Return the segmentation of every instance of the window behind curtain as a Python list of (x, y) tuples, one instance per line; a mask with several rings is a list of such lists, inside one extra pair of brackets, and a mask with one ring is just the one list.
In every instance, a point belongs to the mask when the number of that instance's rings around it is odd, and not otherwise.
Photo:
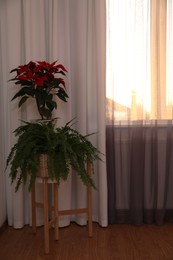
[(173, 85), (173, 36), (172, 15), (173, 9), (171, 0), (107, 0), (107, 88), (106, 92), (107, 100), (106, 108), (108, 124), (115, 124), (120, 121), (121, 123), (129, 121), (143, 120), (143, 122), (148, 122), (152, 120), (165, 120), (172, 119)]

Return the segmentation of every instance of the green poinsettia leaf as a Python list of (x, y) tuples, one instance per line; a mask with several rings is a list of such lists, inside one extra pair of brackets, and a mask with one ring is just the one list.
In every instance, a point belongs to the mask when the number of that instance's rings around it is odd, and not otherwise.
[(14, 70), (13, 68), (10, 72), (10, 73), (14, 72), (18, 70), (16, 67)]
[(55, 101), (51, 100), (47, 100), (46, 103), (47, 107), (52, 111), (54, 108), (57, 109), (57, 103)]
[(40, 113), (44, 118), (49, 119), (51, 118), (51, 111), (48, 109), (44, 107), (41, 107), (39, 110)]
[(27, 87), (25, 90), (25, 94), (31, 97), (34, 97), (35, 93), (35, 88), (34, 90), (33, 86), (29, 86), (31, 87)]
[(43, 89), (39, 90), (36, 90), (35, 93), (36, 99), (37, 97), (40, 101), (41, 99), (44, 100), (48, 99), (49, 94)]
[[(29, 87), (29, 88), (32, 87), (33, 89), (34, 86), (33, 83), (31, 81), (20, 81), (20, 83), (17, 83), (17, 84), (20, 84), (21, 86), (26, 86)], [(16, 84), (16, 83), (15, 84)]]
[(60, 78), (54, 78), (52, 82), (55, 88), (58, 88), (61, 83), (62, 83), (62, 79)]
[(60, 87), (56, 95), (62, 100), (62, 101), (67, 102), (68, 95), (67, 94), (64, 89)]
[(43, 90), (39, 91), (36, 91), (35, 94), (36, 101), (38, 106), (44, 106), (46, 101), (48, 98), (48, 93)]
[(26, 96), (23, 96), (20, 100), (18, 106), (21, 107), (22, 106), (25, 101), (26, 103), (26, 100), (30, 97)]
[(65, 76), (67, 75), (62, 71), (57, 72), (61, 74)]
[(47, 101), (52, 101), (53, 99), (53, 94), (51, 94), (49, 93), (46, 98)]
[(16, 77), (9, 80), (10, 81), (16, 81), (15, 84), (21, 84), (21, 81), (16, 79)]
[(23, 88), (21, 89), (16, 93), (12, 99), (13, 100), (18, 97), (20, 97), (26, 95), (30, 96), (34, 96), (34, 91), (31, 86), (27, 87), (29, 86), (25, 87), (21, 87)]
[(9, 80), (10, 81), (16, 81), (15, 84), (15, 85), (19, 85), (19, 83), (22, 87), (23, 86), (29, 87), (33, 85), (32, 81), (30, 81), (24, 80), (26, 81), (22, 80), (16, 79), (16, 77)]

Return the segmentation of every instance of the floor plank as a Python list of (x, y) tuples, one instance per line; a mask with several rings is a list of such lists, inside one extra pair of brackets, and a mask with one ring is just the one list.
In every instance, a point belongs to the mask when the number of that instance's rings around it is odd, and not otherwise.
[(60, 228), (60, 237), (59, 241), (54, 241), (54, 233), (52, 228), (50, 231), (50, 253), (47, 255), (44, 254), (44, 250), (43, 227), (37, 228), (37, 232), (35, 236), (33, 233), (31, 227), (27, 226), (20, 230), (16, 230), (9, 226), (0, 233), (0, 260), (41, 260), (39, 259), (48, 260), (95, 260), (133, 260), (173, 260), (173, 224), (169, 223), (160, 226), (154, 225), (144, 225), (140, 227), (126, 224), (116, 225), (111, 225), (107, 228), (103, 228), (93, 222), (93, 238), (88, 237), (87, 227), (81, 227), (71, 222), (70, 226), (64, 228)]

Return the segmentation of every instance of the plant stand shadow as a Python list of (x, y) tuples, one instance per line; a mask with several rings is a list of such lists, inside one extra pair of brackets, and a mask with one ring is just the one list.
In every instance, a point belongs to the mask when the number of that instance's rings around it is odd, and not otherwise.
[[(92, 232), (93, 234), (92, 227), (92, 187), (87, 187), (87, 207), (85, 208), (76, 209), (68, 210), (59, 210), (58, 207), (58, 184), (57, 182), (53, 182), (47, 177), (39, 177), (40, 183), (44, 184), (43, 185), (43, 203), (42, 203), (36, 201), (35, 186), (35, 182), (32, 186), (31, 193), (32, 215), (32, 225), (33, 233), (37, 234), (36, 233), (36, 208), (43, 208), (44, 212), (44, 246), (45, 254), (48, 254), (50, 250), (49, 247), (49, 231), (53, 224), (54, 226), (54, 238), (55, 240), (59, 240), (59, 216), (66, 215), (74, 215), (78, 214), (85, 213), (88, 215), (88, 233), (89, 237), (92, 237)], [(48, 193), (48, 186), (49, 182), (53, 184), (53, 205), (49, 205), (48, 198), (49, 194)], [(87, 172), (90, 177), (91, 175), (91, 165), (88, 161), (87, 164)], [(49, 212), (52, 211), (53, 215), (52, 219), (49, 219)]]

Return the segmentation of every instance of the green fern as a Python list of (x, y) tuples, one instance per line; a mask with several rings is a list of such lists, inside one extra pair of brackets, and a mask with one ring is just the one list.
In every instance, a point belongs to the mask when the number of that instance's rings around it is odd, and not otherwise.
[(48, 154), (48, 170), (50, 178), (56, 179), (59, 184), (61, 180), (67, 180), (71, 168), (78, 174), (84, 184), (84, 185), (96, 188), (93, 179), (88, 174), (86, 168), (87, 160), (91, 163), (92, 174), (94, 171), (94, 160), (100, 160), (100, 152), (92, 144), (88, 139), (88, 135), (84, 136), (72, 128), (73, 124), (71, 120), (64, 126), (56, 129), (53, 121), (43, 123), (35, 123), (23, 122), (23, 125), (17, 128), (14, 132), (18, 142), (12, 147), (5, 165), (10, 167), (10, 175), (12, 183), (17, 179), (17, 182), (15, 190), (17, 191), (21, 183), (25, 183), (29, 178), (29, 191), (36, 178), (39, 165), (39, 158), (40, 154)]

